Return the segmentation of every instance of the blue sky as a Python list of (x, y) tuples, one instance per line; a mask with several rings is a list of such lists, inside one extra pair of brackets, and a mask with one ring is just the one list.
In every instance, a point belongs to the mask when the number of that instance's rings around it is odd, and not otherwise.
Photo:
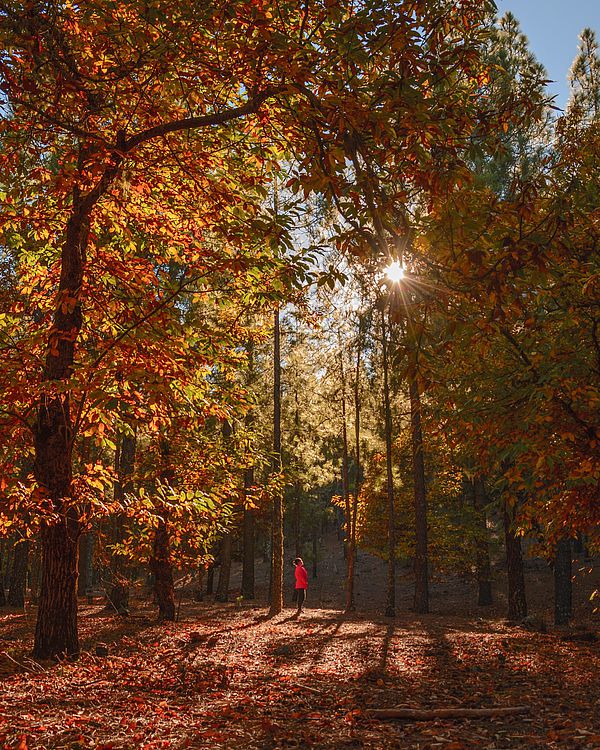
[(522, 29), (529, 39), (531, 48), (536, 57), (547, 69), (549, 78), (556, 82), (549, 86), (550, 93), (558, 95), (554, 103), (564, 109), (568, 96), (567, 74), (573, 60), (577, 53), (578, 37), (583, 28), (588, 26), (595, 30), (600, 42), (600, 0), (496, 0), (499, 16), (509, 10), (519, 19)]

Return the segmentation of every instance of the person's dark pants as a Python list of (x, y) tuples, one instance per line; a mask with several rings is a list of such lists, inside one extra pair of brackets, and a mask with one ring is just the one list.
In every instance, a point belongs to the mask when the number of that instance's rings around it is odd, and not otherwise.
[(297, 603), (298, 611), (300, 612), (304, 603), (306, 596), (306, 590), (304, 589), (296, 589), (297, 597)]

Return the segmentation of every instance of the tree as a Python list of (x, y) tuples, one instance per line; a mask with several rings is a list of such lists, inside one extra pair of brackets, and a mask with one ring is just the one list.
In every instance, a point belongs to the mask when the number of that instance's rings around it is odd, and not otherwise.
[[(73, 490), (73, 458), (86, 404), (114, 346), (169, 308), (172, 313), (182, 293), (206, 277), (206, 267), (240, 273), (270, 260), (251, 243), (273, 229), (260, 214), (260, 190), (266, 181), (264, 165), (275, 160), (269, 144), (278, 138), (293, 146), (298, 158), (297, 188), (329, 194), (346, 214), (351, 230), (341, 233), (340, 245), (355, 248), (371, 235), (364, 214), (374, 218), (372, 176), (389, 168), (408, 174), (413, 184), (432, 187), (442, 173), (451, 179), (457, 146), (474, 125), (468, 104), (470, 82), (476, 78), (484, 10), (466, 2), (452, 9), (450, 24), (440, 25), (438, 11), (429, 2), (377, 4), (356, 11), (353, 5), (312, 4), (302, 9), (289, 2), (272, 13), (268, 5), (183, 3), (169, 10), (156, 0), (129, 5), (125, 34), (122, 17), (104, 0), (78, 5), (7, 2), (0, 13), (2, 43), (1, 76), (10, 114), (2, 120), (1, 182), (9, 185), (2, 230), (8, 242), (17, 243), (23, 265), (22, 296), (8, 311), (25, 330), (30, 363), (24, 368), (19, 350), (3, 365), (9, 389), (17, 395), (3, 428), (12, 433), (32, 428), (37, 499), (52, 512), (42, 516), (42, 586), (34, 652), (37, 657), (77, 654), (76, 599), (76, 546), (82, 520)], [(142, 261), (154, 294), (138, 317), (124, 304), (129, 321), (107, 335), (94, 355), (95, 327), (102, 321), (104, 335), (112, 330), (106, 315), (118, 297), (99, 283), (89, 269), (110, 268), (120, 290), (139, 280), (122, 258), (122, 250)], [(366, 203), (347, 189), (346, 156), (352, 160)], [(16, 179), (33, 149), (39, 162), (26, 188)], [(172, 260), (184, 260), (186, 271), (175, 283), (159, 272)], [(143, 246), (128, 238), (129, 226), (146, 229)], [(441, 121), (456, 123), (452, 135), (441, 132)], [(426, 93), (431, 81), (439, 88), (435, 101)], [(440, 164), (431, 171), (431, 152), (436, 150)], [(115, 229), (124, 236), (124, 246), (113, 242)], [(345, 87), (338, 84), (340, 69), (347, 79)], [(397, 143), (397, 127), (407, 134)], [(256, 252), (244, 255), (249, 244)]]
[(588, 123), (598, 118), (600, 114), (600, 59), (598, 43), (594, 31), (586, 27), (579, 36), (579, 51), (571, 67), (569, 74), (569, 80), (571, 92), (566, 111), (567, 116), (584, 123)]
[[(270, 615), (280, 614), (283, 608), (283, 548), (284, 538), (283, 515), (283, 497), (281, 492), (276, 492), (273, 498), (272, 535), (271, 594)], [(273, 471), (275, 475), (280, 474), (282, 470), (281, 445), (281, 366), (280, 343), (280, 311), (278, 306), (274, 312), (273, 344)]]
[(383, 378), (384, 426), (386, 465), (387, 528), (387, 580), (385, 614), (389, 617), (395, 617), (396, 560), (396, 546), (394, 492), (392, 448), (392, 417), (390, 401), (388, 338), (384, 309), (382, 308), (381, 315), (382, 358)]

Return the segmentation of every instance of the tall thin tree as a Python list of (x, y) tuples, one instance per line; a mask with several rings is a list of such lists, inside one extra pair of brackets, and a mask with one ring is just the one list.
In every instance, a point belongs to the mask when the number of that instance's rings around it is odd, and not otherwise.
[(394, 491), (392, 453), (392, 420), (390, 398), (387, 328), (385, 320), (385, 309), (382, 305), (381, 312), (381, 321), (383, 368), (384, 425), (386, 452), (386, 486), (387, 508), (388, 558), (387, 581), (385, 614), (389, 617), (395, 617), (396, 558), (396, 549)]
[[(284, 544), (283, 511), (283, 496), (278, 489), (273, 499), (272, 524), (271, 595), (270, 616), (278, 615), (283, 610), (283, 566)], [(273, 473), (280, 474), (282, 467), (281, 442), (281, 363), (280, 340), (280, 311), (278, 305), (274, 312), (273, 345), (273, 372), (274, 376), (273, 385)]]

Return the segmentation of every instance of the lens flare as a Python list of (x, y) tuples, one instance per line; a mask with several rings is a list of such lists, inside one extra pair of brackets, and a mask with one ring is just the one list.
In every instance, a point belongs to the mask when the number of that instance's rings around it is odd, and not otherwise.
[(404, 277), (405, 272), (403, 267), (400, 262), (396, 260), (390, 263), (385, 270), (386, 277), (392, 282), (395, 283), (400, 282)]

